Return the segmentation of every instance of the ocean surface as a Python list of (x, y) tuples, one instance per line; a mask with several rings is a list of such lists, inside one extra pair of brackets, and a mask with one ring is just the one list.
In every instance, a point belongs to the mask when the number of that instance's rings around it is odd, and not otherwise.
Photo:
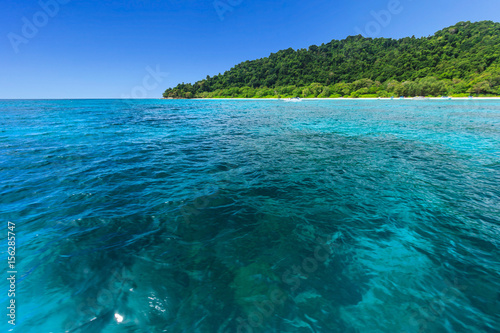
[[(397, 100), (391, 101), (305, 101), (296, 104), (277, 101), (65, 100), (0, 101), (0, 216), (3, 223), (0, 330), (20, 332), (248, 332), (500, 332), (500, 101)], [(8, 325), (7, 225), (15, 222), (16, 254), (16, 326)]]

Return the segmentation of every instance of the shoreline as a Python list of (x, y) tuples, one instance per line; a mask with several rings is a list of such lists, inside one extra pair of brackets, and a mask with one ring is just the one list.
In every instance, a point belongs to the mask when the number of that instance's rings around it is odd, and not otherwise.
[[(475, 97), (471, 98), (467, 97), (452, 97), (448, 98), (436, 97), (430, 97), (422, 99), (415, 99), (412, 97), (408, 97), (403, 99), (399, 98), (365, 98), (359, 97), (361, 98), (302, 98), (301, 101), (326, 101), (330, 100), (335, 101), (344, 101), (367, 100), (389, 100), (415, 100), (419, 101), (432, 100), (439, 100), (443, 101), (456, 100), (500, 100), (500, 97)], [(195, 100), (199, 101), (204, 100), (220, 100), (241, 101), (264, 100), (278, 101), (279, 100), (286, 100), (286, 98), (200, 98), (184, 99), (164, 98), (160, 98), (166, 100)]]

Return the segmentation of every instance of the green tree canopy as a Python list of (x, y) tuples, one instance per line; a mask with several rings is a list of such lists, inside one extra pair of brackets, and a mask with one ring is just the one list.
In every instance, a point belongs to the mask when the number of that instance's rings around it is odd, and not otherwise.
[(500, 81), (500, 23), (482, 21), (477, 23), (461, 22), (437, 32), (433, 36), (418, 38), (408, 37), (397, 40), (385, 38), (365, 38), (361, 36), (350, 36), (343, 40), (334, 40), (320, 46), (313, 45), (306, 49), (289, 49), (278, 51), (265, 58), (240, 63), (224, 73), (206, 78), (193, 84), (180, 84), (165, 91), (164, 98), (216, 97), (255, 97), (300, 96), (311, 97), (381, 95), (388, 94), (419, 95), (464, 94), (470, 93), (483, 94), (498, 94)]

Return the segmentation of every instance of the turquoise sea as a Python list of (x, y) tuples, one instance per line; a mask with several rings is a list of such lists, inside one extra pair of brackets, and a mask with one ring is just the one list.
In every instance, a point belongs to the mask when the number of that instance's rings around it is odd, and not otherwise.
[[(288, 103), (277, 101), (67, 100), (0, 101), (0, 214), (2, 226), (1, 330), (20, 332), (246, 332), (500, 332), (500, 101), (335, 100)], [(15, 224), (16, 260), (16, 326), (8, 324), (7, 226), (9, 221)]]

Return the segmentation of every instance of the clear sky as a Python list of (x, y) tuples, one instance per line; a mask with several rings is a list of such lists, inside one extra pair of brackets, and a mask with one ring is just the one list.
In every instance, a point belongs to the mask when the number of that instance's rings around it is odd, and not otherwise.
[(309, 1), (283, 0), (272, 1), (254, 0), (122, 0), (1, 0), (0, 5), (0, 98), (103, 98), (138, 97), (159, 98), (164, 90), (181, 82), (191, 82), (226, 71), (239, 62), (268, 56), (272, 52), (291, 47), (295, 49), (304, 48), (361, 33), (368, 37), (381, 37), (428, 36), (441, 29), (461, 21), (500, 20), (500, 2), (496, 0), (451, 0), (433, 1), (425, 0)]

